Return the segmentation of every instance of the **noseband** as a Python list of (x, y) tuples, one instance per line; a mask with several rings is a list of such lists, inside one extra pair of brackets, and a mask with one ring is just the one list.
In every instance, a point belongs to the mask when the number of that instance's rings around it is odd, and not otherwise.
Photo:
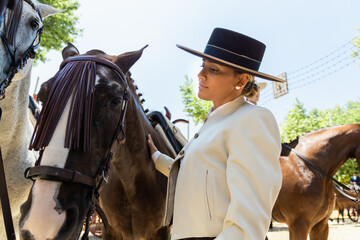
[(19, 24), (21, 17), (23, 6), (23, 1), (25, 1), (31, 5), (37, 12), (41, 20), (42, 18), (40, 13), (29, 0), (20, 0), (13, 11), (8, 10), (8, 14), (3, 24), (4, 31), (0, 30), (0, 34), (3, 45), (6, 50), (8, 57), (10, 60), (10, 69), (6, 75), (6, 79), (0, 80), (0, 100), (5, 97), (5, 88), (9, 86), (14, 75), (21, 69), (25, 66), (29, 58), (35, 58), (35, 51), (39, 46), (43, 27), (38, 30), (35, 38), (32, 43), (26, 51), (20, 56), (18, 60), (16, 58), (17, 53), (16, 42), (16, 37)]
[[(110, 147), (107, 152), (94, 176), (89, 176), (74, 170), (50, 166), (40, 166), (43, 151), (45, 147), (40, 148), (40, 157), (34, 167), (28, 168), (25, 172), (25, 177), (34, 181), (38, 179), (82, 184), (91, 188), (92, 189), (91, 206), (88, 213), (87, 221), (92, 214), (95, 208), (99, 210), (96, 203), (99, 196), (98, 191), (104, 181), (107, 182), (107, 177), (108, 171), (113, 154), (113, 149), (115, 142), (122, 142), (125, 138), (124, 124), (127, 106), (129, 98), (128, 96), (129, 92), (129, 88), (125, 76), (119, 67), (110, 61), (99, 56), (83, 55), (82, 56), (70, 57), (61, 64), (60, 69), (64, 68), (68, 63), (78, 61), (94, 62), (108, 67), (116, 73), (122, 84), (124, 84), (124, 90), (121, 105), (121, 111), (116, 130), (112, 138)], [(39, 150), (39, 145), (34, 144), (34, 140), (30, 145), (29, 149)], [(76, 71), (84, 72), (87, 69), (80, 69)], [(106, 217), (102, 216), (104, 223), (106, 222)], [(40, 113), (40, 117), (38, 121), (41, 121), (42, 113)], [(49, 96), (46, 102), (49, 102)], [(97, 212), (101, 215), (101, 212)]]

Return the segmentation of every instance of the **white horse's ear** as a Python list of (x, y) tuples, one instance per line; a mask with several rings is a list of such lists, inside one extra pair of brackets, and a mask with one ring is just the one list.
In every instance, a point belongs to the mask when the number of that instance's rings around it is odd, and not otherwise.
[(37, 4), (37, 8), (38, 8), (43, 19), (45, 19), (45, 18), (58, 13), (61, 12), (62, 12), (66, 10), (60, 10), (53, 7), (49, 5), (41, 3), (38, 2)]
[(64, 60), (69, 57), (74, 56), (76, 56), (80, 54), (78, 50), (74, 45), (69, 42), (68, 41), (68, 45), (62, 50), (62, 55)]

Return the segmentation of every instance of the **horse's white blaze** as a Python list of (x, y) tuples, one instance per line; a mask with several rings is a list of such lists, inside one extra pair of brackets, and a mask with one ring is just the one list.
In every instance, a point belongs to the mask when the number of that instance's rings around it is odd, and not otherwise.
[[(61, 186), (61, 182), (41, 180), (37, 180), (34, 184), (32, 192), (32, 204), (23, 226), (22, 230), (29, 230), (36, 240), (45, 240), (54, 238), (66, 219), (66, 212), (62, 210), (60, 204), (57, 200), (58, 190)], [(67, 104), (51, 139), (49, 145), (45, 148), (41, 162), (41, 165), (55, 166), (57, 167), (64, 168), (69, 151), (70, 150), (64, 147), (65, 135), (71, 100), (71, 97)]]
[(95, 86), (99, 84), (100, 77), (97, 75), (96, 74), (95, 82)]
[(24, 225), (23, 230), (29, 230), (36, 240), (42, 240), (53, 239), (56, 235), (64, 222), (66, 217), (66, 213), (64, 211), (60, 213), (54, 209), (57, 207), (56, 199), (57, 195), (57, 191), (62, 183), (43, 180), (37, 180), (32, 190), (32, 205), (30, 210), (29, 215)]

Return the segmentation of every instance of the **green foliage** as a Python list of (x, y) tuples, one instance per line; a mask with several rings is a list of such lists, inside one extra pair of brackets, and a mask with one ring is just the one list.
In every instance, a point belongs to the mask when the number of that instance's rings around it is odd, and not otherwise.
[(357, 30), (359, 30), (359, 34), (358, 34), (359, 36), (358, 37), (353, 39), (352, 43), (356, 48), (357, 49), (353, 52), (352, 56), (355, 57), (360, 57), (360, 28)]
[(212, 106), (212, 102), (202, 100), (197, 97), (195, 92), (194, 89), (194, 84), (192, 79), (188, 80), (188, 76), (185, 76), (185, 84), (180, 86), (180, 92), (181, 90), (184, 106), (184, 107), (183, 111), (187, 113), (188, 116), (192, 118), (195, 123), (196, 124), (197, 124), (204, 121), (209, 111)]
[[(297, 99), (293, 109), (289, 111), (287, 118), (280, 126), (282, 131), (281, 134), (281, 138), (282, 142), (288, 143), (309, 132), (332, 126), (355, 123), (360, 123), (360, 101), (349, 101), (344, 107), (337, 106), (332, 109), (322, 111), (315, 109), (311, 110), (309, 114), (307, 114), (303, 104)], [(353, 171), (358, 171), (358, 166), (355, 159), (350, 159), (343, 165), (335, 175), (336, 179), (344, 184), (348, 184)]]
[(41, 41), (40, 48), (36, 52), (36, 56), (35, 61), (39, 60), (43, 62), (47, 60), (45, 56), (49, 50), (60, 50), (69, 42), (73, 42), (75, 37), (82, 33), (82, 29), (77, 27), (78, 22), (78, 18), (75, 14), (75, 12), (79, 7), (80, 5), (77, 0), (38, 0), (39, 2), (50, 5), (58, 9), (64, 11), (44, 19), (44, 30), (41, 37)]
[(294, 108), (290, 110), (287, 116), (287, 120), (283, 122), (280, 126), (282, 130), (281, 139), (282, 143), (288, 143), (307, 133), (312, 131), (330, 126), (329, 124), (329, 120), (324, 112), (314, 109), (307, 116), (303, 103), (301, 103), (297, 98)]

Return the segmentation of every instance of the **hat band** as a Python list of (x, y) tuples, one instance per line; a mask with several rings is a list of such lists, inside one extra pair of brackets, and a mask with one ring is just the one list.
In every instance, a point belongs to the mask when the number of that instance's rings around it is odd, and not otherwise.
[(207, 45), (204, 52), (206, 54), (237, 65), (253, 70), (258, 71), (261, 62), (243, 55), (241, 55), (219, 47), (213, 45), (207, 44)]

